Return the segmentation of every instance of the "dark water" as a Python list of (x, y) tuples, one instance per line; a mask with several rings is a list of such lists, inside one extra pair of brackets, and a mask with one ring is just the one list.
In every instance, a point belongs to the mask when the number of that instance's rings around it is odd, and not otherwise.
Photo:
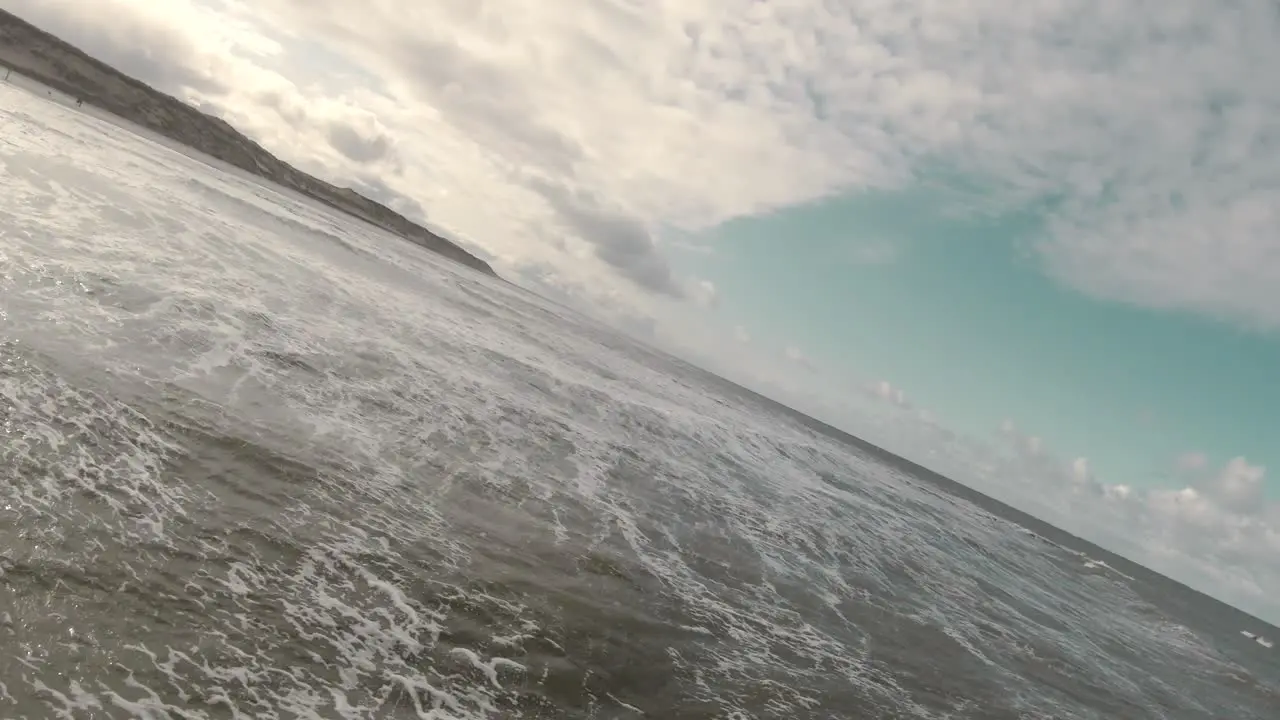
[(492, 281), (447, 267), (413, 247), (12, 88), (0, 87), (0, 571), (0, 718), (1277, 718), (1276, 655), (1239, 636), (1240, 614), (903, 464), (885, 458)]

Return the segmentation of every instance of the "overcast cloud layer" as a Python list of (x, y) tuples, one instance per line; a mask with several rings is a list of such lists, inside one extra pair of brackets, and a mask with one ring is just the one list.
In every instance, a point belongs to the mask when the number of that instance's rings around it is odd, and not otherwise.
[(819, 394), (803, 378), (820, 372), (798, 347), (718, 354), (711, 348), (752, 346), (749, 328), (725, 329), (720, 337), (679, 321), (689, 304), (714, 305), (715, 287), (672, 268), (663, 231), (703, 229), (724, 220), (858, 189), (904, 187), (927, 172), (954, 174), (985, 188), (982, 207), (994, 211), (1033, 202), (1051, 209), (1050, 227), (1036, 248), (1045, 270), (1070, 286), (1102, 298), (1205, 314), (1255, 329), (1280, 330), (1280, 82), (1280, 22), (1270, 1), (922, 0), (755, 2), (751, 0), (582, 0), (553, 3), (379, 0), (0, 0), (0, 4), (131, 73), (218, 113), (302, 168), (357, 187), (484, 250), (504, 273), (570, 302), (585, 302), (640, 335), (661, 334), (713, 368), (967, 474), (972, 481), (1036, 497), (1063, 497), (1058, 522), (1104, 517), (1094, 530), (1147, 561), (1208, 586), (1280, 622), (1280, 509), (1261, 501), (1262, 470), (1242, 459), (1176, 463), (1186, 490), (1144, 493), (1092, 480), (1086, 459), (1056, 460), (1038, 442), (1010, 427), (1008, 448), (975, 454), (889, 383), (851, 388), (866, 412), (834, 404), (830, 377)]

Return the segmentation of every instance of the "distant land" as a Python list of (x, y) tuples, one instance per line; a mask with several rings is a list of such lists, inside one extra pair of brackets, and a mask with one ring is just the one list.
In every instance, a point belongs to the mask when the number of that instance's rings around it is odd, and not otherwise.
[(199, 152), (294, 191), (488, 275), (497, 276), (488, 263), (393, 210), (354, 191), (327, 183), (284, 162), (223, 120), (206, 113), (121, 72), (64, 41), (7, 12), (0, 9), (0, 63), (25, 76)]

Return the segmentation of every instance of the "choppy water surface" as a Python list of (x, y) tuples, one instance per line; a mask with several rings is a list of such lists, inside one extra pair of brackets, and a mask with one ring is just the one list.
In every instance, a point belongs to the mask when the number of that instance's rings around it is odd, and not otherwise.
[(1084, 570), (1081, 558), (763, 407), (731, 401), (664, 359), (495, 281), (456, 269), (401, 241), (13, 88), (0, 87), (0, 576), (0, 716), (8, 718), (834, 718), (1275, 718), (1275, 680), (1141, 598), (1124, 576)]

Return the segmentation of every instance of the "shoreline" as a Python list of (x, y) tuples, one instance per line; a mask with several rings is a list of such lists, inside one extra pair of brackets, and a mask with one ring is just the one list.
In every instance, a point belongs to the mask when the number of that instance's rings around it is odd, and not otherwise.
[(224, 121), (117, 70), (64, 41), (7, 12), (0, 10), (0, 68), (4, 68), (4, 81), (21, 89), (31, 90), (13, 82), (14, 76), (46, 89), (73, 100), (72, 108), (84, 112), (86, 106), (101, 112), (122, 128), (156, 142), (158, 135), (169, 148), (206, 157), (394, 235), (488, 276), (499, 277), (489, 263), (392, 209), (349, 188), (339, 187), (291, 166)]
[[(122, 116), (88, 103), (78, 105), (76, 97), (21, 72), (0, 63), (0, 86), (6, 85), (36, 98), (57, 104), (66, 109), (109, 124), (145, 142), (152, 143), (191, 159), (219, 172), (224, 172), (325, 211), (339, 213), (342, 217), (367, 225), (373, 229), (391, 234), (397, 240), (408, 239), (399, 234), (367, 219), (294, 188), (280, 184), (260, 174), (251, 172), (208, 153), (180, 142)], [(510, 282), (495, 273), (485, 273), (505, 283)]]

